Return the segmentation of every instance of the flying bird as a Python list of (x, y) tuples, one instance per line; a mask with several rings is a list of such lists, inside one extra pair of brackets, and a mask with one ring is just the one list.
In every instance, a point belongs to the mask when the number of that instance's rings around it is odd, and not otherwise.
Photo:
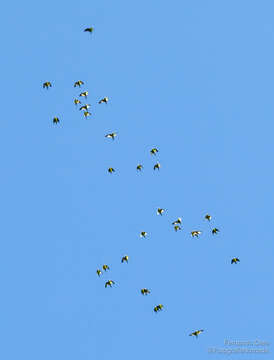
[(151, 293), (152, 292), (148, 289), (147, 288), (143, 288), (142, 290), (141, 288), (141, 294), (143, 295), (147, 295)]
[(82, 110), (86, 110), (87, 111), (89, 107), (90, 109), (90, 104), (86, 104), (86, 105), (81, 106), (79, 110), (79, 111)]
[(79, 80), (74, 83), (74, 87), (78, 87), (76, 86), (80, 87), (82, 87), (80, 86), (84, 84), (84, 82), (80, 80)]
[(190, 336), (195, 336), (197, 338), (199, 334), (200, 334), (205, 330), (199, 330), (195, 331), (192, 333), (188, 335)]
[(47, 88), (48, 90), (49, 87), (53, 87), (52, 86), (51, 82), (46, 82), (44, 83), (43, 84), (43, 88)]
[(100, 269), (96, 269), (98, 270), (96, 271), (98, 276), (100, 277), (101, 274), (102, 276), (102, 271)]
[(154, 148), (150, 151), (151, 155), (156, 155), (156, 154), (158, 151), (158, 149), (156, 148)]
[(161, 163), (156, 163), (154, 166), (154, 170), (158, 169), (159, 170), (161, 165), (159, 164)]
[(239, 262), (241, 261), (237, 258), (234, 258), (231, 260), (231, 264), (235, 263), (236, 265), (238, 261)]
[(175, 225), (174, 228), (174, 229), (177, 233), (177, 231), (182, 229), (181, 228), (179, 225)]
[(162, 216), (165, 210), (161, 208), (158, 208), (157, 211), (157, 215), (161, 215)]
[(109, 270), (110, 269), (108, 265), (104, 264), (102, 267), (104, 271)]
[(172, 225), (177, 225), (182, 223), (182, 219), (180, 218), (177, 219), (177, 220), (172, 223)]
[(210, 216), (212, 215), (206, 214), (205, 217), (206, 220), (210, 221), (212, 217)]
[(116, 283), (112, 280), (108, 280), (105, 284), (105, 288), (107, 288), (107, 286), (112, 287), (113, 283), (114, 284)]
[(128, 263), (129, 256), (125, 255), (124, 257), (123, 255), (121, 262), (123, 263), (124, 262)]
[(58, 117), (54, 117), (53, 119), (53, 123), (56, 124), (60, 122), (59, 118)]
[(81, 101), (78, 99), (74, 99), (74, 103), (75, 105), (80, 104), (81, 104)]
[(212, 232), (213, 235), (218, 233), (219, 231), (219, 229), (215, 228), (214, 229), (213, 227)]
[(107, 97), (105, 97), (101, 99), (98, 103), (98, 104), (105, 103), (106, 103), (106, 105), (109, 100), (109, 98)]
[(115, 133), (111, 133), (104, 136), (107, 138), (112, 138), (113, 141), (114, 139), (117, 135), (116, 133)]
[(85, 111), (84, 114), (85, 118), (86, 118), (91, 115), (91, 113), (87, 111)]
[(115, 172), (114, 168), (110, 167), (108, 170), (109, 173), (111, 173)]
[(147, 235), (147, 232), (143, 231), (140, 233), (140, 237), (144, 237), (144, 239)]
[(92, 27), (88, 27), (90, 28), (87, 28), (83, 31), (86, 32), (92, 33), (94, 30), (94, 28)]
[(157, 312), (162, 310), (163, 309), (163, 305), (161, 304), (158, 305), (154, 307), (154, 312), (156, 312), (157, 314)]
[(141, 171), (143, 167), (141, 164), (138, 164), (136, 168), (138, 171)]
[(201, 231), (192, 231), (191, 234), (192, 237), (198, 237), (201, 233)]
[(86, 92), (82, 92), (79, 96), (87, 98), (88, 92), (89, 91), (84, 91)]

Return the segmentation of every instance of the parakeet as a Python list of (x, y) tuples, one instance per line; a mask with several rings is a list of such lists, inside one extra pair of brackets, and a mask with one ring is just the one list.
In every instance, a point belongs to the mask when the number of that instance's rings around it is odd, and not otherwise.
[(87, 111), (86, 111), (83, 113), (85, 117), (86, 118), (89, 116), (91, 116), (91, 113)]
[(141, 289), (141, 294), (143, 295), (147, 295), (151, 293), (151, 291), (146, 288), (142, 288), (144, 289)]
[(126, 256), (123, 256), (121, 262), (123, 263), (124, 262), (128, 263), (129, 256), (128, 255), (124, 255)]
[(114, 284), (116, 283), (112, 280), (108, 280), (105, 284), (105, 288), (107, 288), (107, 286), (112, 287), (113, 283)]
[(140, 237), (144, 237), (144, 239), (147, 235), (147, 232), (143, 231), (140, 233)]
[(83, 92), (78, 96), (83, 97), (87, 98), (88, 92), (89, 91), (84, 91), (86, 92)]
[(108, 265), (104, 264), (102, 267), (104, 271), (109, 270), (110, 269)]
[(53, 87), (52, 86), (51, 82), (46, 82), (44, 83), (43, 84), (43, 88), (47, 88), (48, 90), (49, 87)]
[(172, 225), (177, 225), (182, 223), (182, 219), (180, 218), (177, 219), (177, 220), (172, 223)]
[(205, 330), (199, 330), (195, 331), (192, 333), (188, 335), (190, 336), (195, 336), (197, 338), (199, 334), (203, 332)]
[(235, 263), (236, 265), (238, 261), (239, 262), (241, 261), (237, 258), (234, 258), (231, 260), (231, 264)]
[(74, 83), (74, 87), (78, 87), (76, 86), (80, 87), (82, 87), (80, 86), (84, 84), (84, 82), (80, 80), (79, 80)]
[(155, 154), (159, 151), (158, 150), (157, 148), (153, 148), (153, 150), (152, 148), (150, 152), (151, 154), (152, 155), (157, 155)]
[(98, 104), (105, 103), (106, 103), (106, 105), (109, 100), (109, 98), (107, 97), (105, 97), (101, 99), (98, 103)]
[(193, 231), (192, 230), (191, 235), (193, 238), (194, 236), (197, 237), (201, 234), (201, 231)]
[(205, 217), (206, 220), (210, 221), (212, 217), (210, 216), (212, 215), (206, 214)]
[(86, 32), (92, 33), (94, 30), (94, 28), (92, 27), (88, 27), (90, 28), (87, 28), (83, 31)]
[(81, 101), (78, 99), (74, 99), (74, 103), (75, 105), (80, 104), (81, 104)]
[(58, 117), (54, 117), (53, 119), (53, 123), (56, 124), (60, 122), (59, 118)]
[(102, 276), (102, 271), (100, 269), (96, 269), (98, 270), (96, 271), (98, 276), (100, 277), (101, 274)]
[(107, 138), (112, 138), (113, 141), (114, 139), (117, 135), (116, 133), (115, 133), (111, 133), (104, 136)]
[(86, 104), (86, 105), (81, 106), (79, 110), (79, 111), (84, 110), (86, 110), (87, 111), (89, 107), (90, 109), (90, 104)]
[(156, 312), (157, 314), (157, 312), (162, 310), (163, 309), (163, 305), (161, 304), (158, 305), (154, 307), (154, 312)]

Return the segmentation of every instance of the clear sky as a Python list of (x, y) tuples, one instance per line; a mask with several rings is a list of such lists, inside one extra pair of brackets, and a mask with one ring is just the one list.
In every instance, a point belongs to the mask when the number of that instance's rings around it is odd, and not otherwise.
[[(1, 229), (0, 278), (1, 282), (0, 359), (59, 360), (214, 359), (227, 359), (228, 355), (208, 354), (208, 348), (224, 348), (224, 341), (267, 341), (270, 354), (230, 355), (234, 359), (273, 359), (273, 163), (274, 1), (235, 0), (151, 1), (29, 1), (4, 2), (1, 6), (1, 98), (2, 102), (1, 131)], [(87, 120), (72, 101), (84, 90), (89, 91), (90, 116)], [(220, 229), (220, 234), (213, 236), (203, 216), (207, 213), (212, 214), (212, 225)], [(96, 269), (107, 263), (111, 270), (98, 279)], [(175, 233), (171, 222), (182, 217), (182, 230)], [(197, 339), (188, 335), (199, 328), (205, 330)], [(152, 290), (150, 296), (141, 296), (140, 291), (144, 286)], [(155, 315), (152, 307), (161, 303), (164, 310)], [(115, 141), (103, 137), (110, 132), (118, 132)], [(81, 90), (72, 86), (77, 79), (85, 82)], [(203, 231), (198, 239), (190, 237), (191, 230)], [(115, 286), (105, 289), (104, 284), (109, 279), (115, 280)], [(41, 88), (44, 81), (51, 81), (53, 86), (48, 90)], [(129, 254), (129, 264), (121, 264), (121, 256)], [(98, 99), (109, 96), (109, 103), (98, 105)], [(158, 206), (166, 210), (162, 217), (155, 214)], [(149, 154), (152, 147), (160, 149), (156, 157)], [(95, 29), (92, 34), (82, 32), (89, 25)], [(137, 163), (144, 164), (143, 172), (136, 173)], [(148, 233), (146, 240), (138, 237), (142, 229)], [(230, 265), (232, 257), (238, 257), (241, 263)], [(152, 171), (157, 160), (161, 165), (160, 171)], [(61, 118), (58, 125), (51, 123), (54, 116)], [(106, 172), (110, 166), (117, 170), (113, 175)]]

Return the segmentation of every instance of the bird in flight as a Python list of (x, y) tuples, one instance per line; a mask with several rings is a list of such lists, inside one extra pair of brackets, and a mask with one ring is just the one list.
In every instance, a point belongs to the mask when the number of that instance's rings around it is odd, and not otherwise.
[(214, 229), (213, 227), (212, 232), (213, 235), (218, 233), (219, 231), (219, 229), (215, 228)]
[(181, 228), (179, 225), (175, 225), (174, 228), (174, 229), (177, 233), (177, 231), (182, 229)]
[(154, 170), (158, 169), (159, 170), (161, 165), (159, 165), (161, 164), (157, 162), (154, 166)]
[(114, 168), (110, 167), (108, 170), (109, 173), (111, 173), (115, 172)]
[(89, 91), (84, 91), (86, 92), (82, 92), (79, 96), (87, 98), (88, 92)]
[(201, 233), (201, 231), (192, 231), (191, 234), (192, 237), (198, 237)]
[(87, 28), (83, 31), (86, 32), (92, 33), (94, 30), (94, 28), (92, 27), (88, 27), (90, 28)]
[(109, 100), (109, 98), (107, 97), (105, 97), (101, 99), (98, 103), (98, 104), (105, 103), (106, 103), (106, 105)]
[(196, 331), (192, 332), (194, 333), (189, 334), (189, 336), (196, 336), (194, 337), (198, 338), (198, 335), (202, 333), (204, 330), (198, 330)]
[(111, 133), (104, 136), (107, 138), (112, 138), (113, 141), (114, 139), (117, 135), (116, 133), (115, 133)]
[(158, 208), (157, 211), (157, 215), (161, 215), (162, 216), (165, 210), (161, 208)]
[(158, 305), (154, 307), (154, 312), (156, 312), (157, 314), (157, 312), (162, 310), (163, 309), (163, 305), (161, 304)]
[(104, 271), (106, 271), (110, 269), (108, 265), (104, 264), (102, 267)]
[(60, 122), (59, 118), (58, 117), (54, 117), (53, 119), (53, 123), (56, 124)]
[(154, 148), (150, 151), (151, 155), (156, 155), (156, 154), (158, 151), (158, 149), (156, 148)]
[(205, 217), (206, 220), (210, 221), (212, 217), (210, 216), (212, 215), (206, 214)]
[(180, 218), (177, 219), (177, 220), (172, 223), (172, 225), (177, 225), (182, 223), (182, 219)]
[(85, 118), (86, 118), (91, 115), (91, 113), (87, 111), (85, 111), (84, 114)]
[(105, 284), (105, 288), (107, 288), (107, 286), (112, 287), (113, 283), (114, 284), (116, 283), (112, 280), (108, 280)]
[(143, 288), (142, 290), (141, 288), (141, 294), (143, 295), (147, 295), (151, 293), (152, 292), (148, 289), (147, 288)]
[(147, 235), (147, 232), (143, 231), (140, 233), (140, 237), (144, 237), (144, 239)]
[(127, 255), (123, 256), (121, 262), (123, 263), (124, 262), (128, 263), (129, 257), (130, 256)]
[(76, 86), (80, 87), (82, 87), (80, 86), (84, 84), (84, 82), (80, 80), (79, 80), (74, 83), (74, 87), (78, 87)]
[(90, 108), (90, 104), (86, 104), (86, 105), (81, 106), (79, 110), (86, 110), (87, 112), (88, 108)]
[(102, 276), (102, 271), (100, 269), (96, 269), (98, 270), (96, 271), (98, 276), (100, 277), (101, 274)]
[(136, 168), (138, 171), (141, 171), (143, 167), (141, 164), (138, 164)]
[(47, 88), (48, 90), (49, 87), (53, 87), (52, 86), (51, 82), (46, 82), (44, 83), (43, 84), (43, 88)]
[(80, 104), (81, 104), (81, 101), (78, 99), (74, 99), (74, 103), (75, 105)]
[(236, 265), (238, 261), (239, 262), (241, 261), (237, 258), (234, 258), (231, 260), (231, 264), (235, 263)]

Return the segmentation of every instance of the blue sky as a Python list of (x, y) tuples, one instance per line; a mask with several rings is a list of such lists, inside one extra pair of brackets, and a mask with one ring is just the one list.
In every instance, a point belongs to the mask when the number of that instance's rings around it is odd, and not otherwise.
[[(208, 354), (208, 347), (224, 348), (224, 340), (267, 340), (272, 353), (273, 323), (273, 160), (274, 6), (272, 1), (151, 1), (80, 2), (50, 1), (39, 3), (31, 0), (26, 2), (7, 2), (3, 5), (0, 25), (3, 36), (1, 61), (2, 75), (1, 97), (2, 101), (1, 143), (2, 162), (1, 190), (1, 233), (0, 270), (2, 293), (1, 299), (1, 359), (120, 359), (226, 359), (228, 355)], [(72, 102), (84, 90), (88, 90), (92, 116), (86, 120)], [(214, 238), (204, 217), (206, 213), (212, 214), (212, 224), (221, 230)], [(263, 355), (230, 355), (234, 358), (272, 359), (271, 353)], [(175, 233), (170, 223), (179, 217), (183, 218), (182, 231)], [(109, 273), (97, 278), (96, 269), (106, 263), (111, 267)], [(104, 282), (112, 278), (116, 283), (112, 289), (104, 289)], [(188, 334), (197, 329), (205, 329), (197, 340)], [(198, 239), (191, 239), (190, 231), (198, 229), (203, 232)], [(86, 83), (81, 90), (73, 88), (74, 82), (81, 79)], [(143, 286), (152, 290), (150, 295), (142, 298), (140, 290)], [(157, 315), (152, 308), (160, 302), (165, 309)], [(110, 132), (118, 132), (115, 142), (103, 136)], [(108, 105), (96, 103), (105, 95), (110, 99)], [(162, 217), (155, 215), (158, 206), (167, 210)], [(121, 257), (127, 253), (130, 258), (128, 264), (121, 264)], [(95, 26), (93, 35), (82, 31), (88, 26)], [(51, 80), (53, 87), (47, 91), (41, 85)], [(146, 240), (138, 237), (141, 230), (149, 232)], [(149, 152), (153, 146), (160, 150), (153, 158)], [(152, 170), (157, 160), (161, 163), (160, 172)], [(141, 173), (135, 172), (138, 162), (145, 166)], [(54, 116), (61, 118), (57, 127), (51, 123)], [(237, 256), (240, 264), (230, 265), (230, 259)], [(111, 175), (106, 171), (111, 165), (117, 171)]]

